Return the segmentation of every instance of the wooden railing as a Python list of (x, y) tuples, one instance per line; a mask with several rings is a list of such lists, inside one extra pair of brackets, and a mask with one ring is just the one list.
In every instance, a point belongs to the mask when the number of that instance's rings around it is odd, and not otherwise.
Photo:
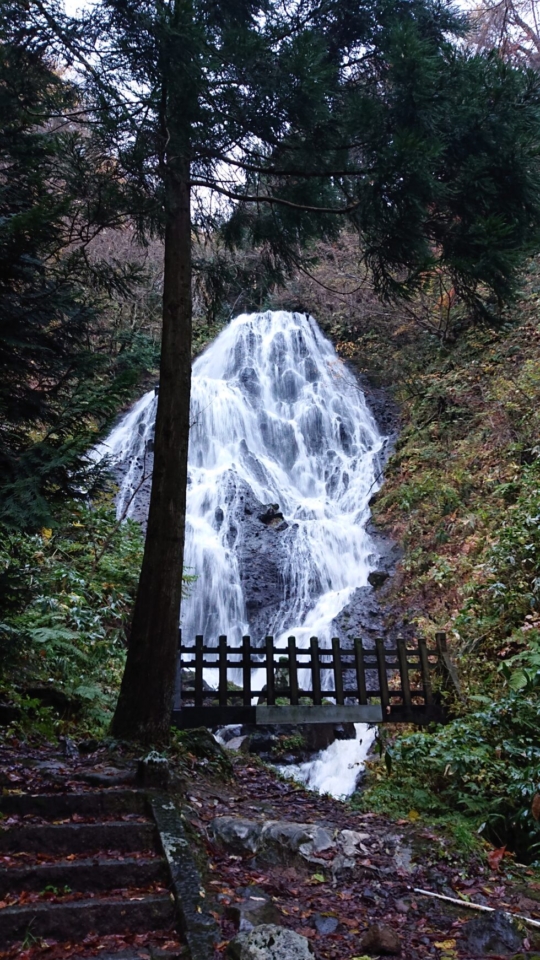
[(239, 644), (230, 644), (225, 636), (219, 637), (217, 646), (205, 643), (203, 636), (196, 636), (194, 644), (185, 644), (180, 637), (173, 716), (173, 723), (180, 727), (211, 726), (229, 723), (300, 723), (352, 721), (357, 722), (444, 722), (445, 715), (441, 699), (441, 688), (454, 682), (446, 647), (446, 635), (441, 633), (436, 636), (435, 648), (429, 648), (425, 640), (397, 640), (392, 647), (379, 638), (369, 647), (359, 638), (347, 646), (334, 637), (329, 647), (320, 645), (316, 637), (311, 638), (309, 647), (299, 647), (295, 637), (289, 637), (286, 648), (276, 646), (272, 637), (267, 637), (262, 646), (254, 646), (247, 635)]

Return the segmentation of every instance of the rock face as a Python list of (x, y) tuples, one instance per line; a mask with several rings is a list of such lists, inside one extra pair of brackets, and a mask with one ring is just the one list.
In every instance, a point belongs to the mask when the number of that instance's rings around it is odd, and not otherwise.
[(240, 576), (248, 617), (250, 634), (257, 643), (271, 631), (273, 622), (284, 600), (284, 583), (281, 572), (285, 567), (291, 544), (296, 535), (296, 528), (287, 524), (277, 504), (263, 504), (254, 495), (249, 485), (231, 473), (230, 503), (236, 498), (236, 509), (227, 533), (228, 542), (235, 544)]
[(259, 822), (242, 818), (220, 817), (212, 821), (211, 828), (215, 839), (236, 851), (240, 850), (258, 857), (268, 863), (288, 865), (294, 863), (315, 868), (329, 869), (337, 880), (354, 870), (357, 856), (365, 857), (369, 852), (362, 843), (368, 838), (367, 834), (349, 830), (338, 830), (333, 824), (303, 823), (284, 821), (267, 821)]
[(252, 931), (240, 934), (228, 945), (227, 956), (232, 960), (313, 960), (314, 953), (308, 940), (295, 932), (273, 924), (266, 924), (257, 927)]
[(522, 939), (513, 921), (503, 913), (497, 911), (468, 921), (461, 930), (467, 939), (467, 945), (471, 953), (476, 956), (496, 954), (501, 955), (513, 954), (522, 948)]

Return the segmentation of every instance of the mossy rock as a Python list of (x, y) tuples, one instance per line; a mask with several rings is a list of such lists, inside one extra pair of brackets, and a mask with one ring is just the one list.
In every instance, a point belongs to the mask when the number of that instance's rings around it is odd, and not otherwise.
[(185, 749), (196, 757), (201, 760), (207, 760), (210, 764), (219, 768), (222, 773), (228, 776), (232, 775), (232, 765), (229, 757), (226, 752), (216, 740), (210, 731), (204, 727), (191, 730), (181, 731), (180, 736), (180, 741)]

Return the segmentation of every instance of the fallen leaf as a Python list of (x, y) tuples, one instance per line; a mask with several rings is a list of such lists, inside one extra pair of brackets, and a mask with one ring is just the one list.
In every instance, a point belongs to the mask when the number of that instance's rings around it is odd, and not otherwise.
[(503, 847), (492, 850), (488, 855), (487, 858), (490, 869), (495, 872), (499, 872), (500, 865), (506, 851), (506, 844)]

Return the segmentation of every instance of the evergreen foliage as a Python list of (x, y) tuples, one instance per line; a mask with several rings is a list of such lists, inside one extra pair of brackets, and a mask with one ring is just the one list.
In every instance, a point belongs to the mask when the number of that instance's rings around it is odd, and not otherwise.
[(118, 524), (110, 497), (100, 497), (90, 506), (78, 501), (69, 501), (55, 511), (55, 527), (33, 534), (3, 529), (0, 534), (0, 688), (8, 700), (25, 704), (28, 690), (41, 686), (59, 691), (72, 701), (79, 731), (104, 731), (111, 717), (125, 660), (126, 633), (139, 573), (143, 544), (140, 526), (130, 521)]
[(46, 38), (31, 25), (22, 3), (4, 3), (0, 16), (0, 439), (0, 521), (14, 527), (50, 525), (50, 504), (67, 496), (76, 496), (91, 483), (95, 469), (85, 455), (95, 436), (133, 389), (142, 366), (152, 356), (142, 338), (120, 334), (111, 357), (109, 339), (100, 324), (102, 300), (113, 292), (126, 292), (137, 275), (129, 267), (91, 261), (86, 251), (92, 239), (104, 226), (121, 222), (119, 188), (87, 131), (68, 119), (82, 109), (77, 89), (63, 78), (47, 51)]

